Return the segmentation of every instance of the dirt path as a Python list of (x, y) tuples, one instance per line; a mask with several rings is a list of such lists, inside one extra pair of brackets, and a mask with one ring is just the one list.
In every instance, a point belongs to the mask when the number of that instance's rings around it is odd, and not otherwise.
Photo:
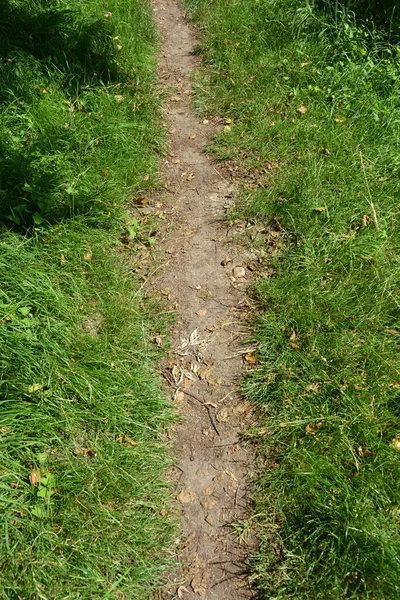
[(229, 240), (229, 232), (223, 218), (224, 210), (233, 201), (235, 190), (216, 169), (203, 150), (216, 125), (196, 118), (192, 109), (191, 74), (199, 62), (195, 55), (196, 37), (186, 22), (181, 0), (153, 0), (155, 16), (163, 38), (163, 48), (160, 60), (160, 76), (164, 84), (173, 89), (165, 106), (171, 134), (171, 153), (165, 165), (166, 192), (162, 196), (163, 205), (167, 207), (173, 227), (165, 245), (168, 264), (158, 279), (158, 287), (179, 305), (180, 316), (175, 337), (175, 345), (164, 371), (184, 420), (175, 430), (177, 462), (174, 472), (178, 501), (182, 510), (182, 536), (176, 549), (180, 567), (170, 578), (170, 584), (163, 594), (163, 599), (180, 598), (187, 600), (200, 597), (210, 600), (247, 599), (252, 597), (246, 574), (246, 558), (251, 549), (251, 541), (247, 534), (238, 535), (229, 525), (244, 520), (249, 511), (249, 487), (252, 458), (250, 449), (239, 441), (239, 433), (251, 422), (251, 408), (235, 391), (243, 366), (245, 350), (241, 342), (248, 333), (242, 318), (247, 309), (244, 292), (248, 282), (245, 255)]

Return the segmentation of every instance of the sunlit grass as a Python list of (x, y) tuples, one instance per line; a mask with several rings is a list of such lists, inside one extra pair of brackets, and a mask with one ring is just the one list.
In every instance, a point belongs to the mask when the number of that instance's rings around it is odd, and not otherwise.
[(262, 249), (275, 248), (255, 289), (259, 312), (254, 321), (254, 339), (258, 342), (260, 365), (244, 382), (245, 394), (259, 406), (262, 416), (260, 429), (251, 433), (267, 466), (260, 478), (256, 507), (262, 549), (254, 561), (255, 577), (264, 598), (398, 598), (400, 587), (398, 508), (400, 499), (398, 437), (400, 429), (398, 340), (399, 334), (399, 151), (398, 48), (388, 45), (385, 37), (350, 18), (333, 22), (328, 14), (318, 13), (302, 2), (281, 1), (221, 2), (188, 2), (201, 28), (206, 67), (199, 75), (196, 105), (203, 114), (217, 114), (234, 121), (229, 129), (217, 134), (210, 148), (218, 159), (234, 161), (251, 177), (233, 216), (266, 223), (266, 230), (258, 242)]

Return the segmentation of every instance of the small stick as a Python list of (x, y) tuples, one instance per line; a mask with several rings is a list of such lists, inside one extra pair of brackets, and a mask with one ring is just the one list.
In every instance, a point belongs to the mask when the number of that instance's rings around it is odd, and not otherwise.
[(202, 400), (196, 395), (184, 389), (180, 388), (176, 388), (183, 392), (185, 394), (191, 397), (199, 402), (207, 411), (213, 428), (219, 437), (221, 437), (221, 435), (218, 429), (214, 416), (210, 407)]

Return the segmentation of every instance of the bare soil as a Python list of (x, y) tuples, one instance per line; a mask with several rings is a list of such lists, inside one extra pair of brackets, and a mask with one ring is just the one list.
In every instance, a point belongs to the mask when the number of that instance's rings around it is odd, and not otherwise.
[(246, 567), (248, 557), (254, 548), (250, 528), (244, 524), (250, 513), (252, 471), (254, 463), (251, 450), (239, 437), (252, 421), (252, 406), (240, 397), (237, 388), (243, 368), (251, 368), (253, 360), (252, 348), (242, 345), (249, 332), (245, 319), (248, 309), (245, 292), (251, 275), (244, 250), (233, 243), (224, 213), (235, 198), (236, 190), (205, 154), (204, 148), (216, 126), (215, 121), (197, 118), (192, 109), (192, 74), (199, 61), (195, 51), (197, 41), (195, 33), (188, 24), (180, 0), (153, 0), (154, 12), (163, 40), (159, 69), (161, 80), (171, 91), (164, 110), (170, 133), (170, 153), (164, 167), (165, 191), (159, 196), (171, 225), (163, 247), (167, 258), (156, 285), (175, 304), (179, 317), (174, 334), (174, 347), (163, 369), (183, 422), (175, 427), (175, 451), (177, 459), (172, 477), (176, 485), (176, 497), (182, 519), (182, 534), (176, 546), (177, 568), (171, 575), (161, 598), (220, 600), (253, 598)]

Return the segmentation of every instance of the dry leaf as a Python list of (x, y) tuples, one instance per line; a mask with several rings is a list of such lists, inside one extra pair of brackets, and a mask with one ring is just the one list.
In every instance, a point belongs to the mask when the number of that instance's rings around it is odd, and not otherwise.
[(181, 599), (183, 598), (183, 594), (186, 593), (190, 593), (190, 592), (187, 588), (182, 585), (178, 588), (177, 592), (178, 598)]
[(108, 178), (109, 174), (109, 169), (105, 168), (103, 170), (103, 176), (106, 178)]
[(187, 181), (190, 181), (194, 179), (195, 178), (195, 174), (194, 173), (190, 173), (187, 177)]
[(43, 476), (44, 475), (42, 470), (39, 467), (38, 469), (32, 470), (29, 476), (30, 481), (33, 486), (35, 487), (39, 485), (41, 480)]
[(257, 363), (257, 358), (254, 352), (249, 352), (245, 354), (245, 361), (249, 364), (253, 365)]
[(138, 444), (138, 443), (128, 436), (124, 434), (120, 436), (117, 439), (118, 442), (126, 447), (135, 446), (139, 445)]
[(73, 450), (73, 454), (77, 456), (81, 456), (88, 457), (92, 458), (97, 456), (97, 453), (94, 449), (90, 448), (76, 448)]
[(346, 117), (340, 116), (338, 116), (333, 120), (337, 123), (342, 123), (346, 121)]
[(289, 342), (289, 346), (294, 349), (296, 350), (300, 350), (300, 346), (297, 344), (293, 342)]
[(172, 162), (171, 160), (172, 164), (178, 164), (180, 163), (180, 159), (179, 158), (175, 158), (177, 159), (173, 159)]
[(392, 329), (389, 329), (385, 330), (385, 333), (393, 335), (398, 335), (400, 334), (400, 330)]
[(217, 499), (213, 498), (212, 496), (206, 495), (201, 502), (201, 504), (204, 510), (211, 510), (217, 507), (218, 503)]
[(217, 414), (216, 417), (218, 422), (222, 423), (227, 421), (229, 417), (229, 410), (227, 407), (223, 407)]
[(400, 435), (397, 436), (391, 440), (390, 444), (389, 444), (391, 448), (399, 452), (400, 452)]
[(225, 266), (229, 263), (232, 262), (232, 259), (227, 257), (225, 258), (221, 261), (221, 265), (224, 266)]
[(358, 449), (358, 455), (362, 458), (366, 458), (372, 456), (374, 456), (374, 454), (372, 451), (365, 447), (360, 446)]
[(330, 153), (329, 149), (325, 148), (322, 149), (323, 154), (327, 156), (331, 156), (331, 151)]
[(86, 253), (83, 258), (84, 258), (85, 261), (92, 261), (93, 259), (93, 255), (90, 253)]
[(196, 133), (192, 133), (191, 135), (190, 133), (189, 139), (192, 140), (196, 139), (197, 138), (197, 134)]
[(163, 342), (162, 341), (162, 337), (159, 335), (158, 335), (154, 337), (154, 342), (155, 342), (157, 346), (161, 347)]
[[(116, 101), (116, 102), (120, 103), (124, 101), (124, 96), (119, 94), (115, 95), (114, 97)], [(118, 46), (117, 48), (119, 48)], [(121, 48), (122, 50), (122, 47)]]
[(321, 389), (321, 383), (312, 383), (306, 387), (306, 391), (311, 392), (319, 392)]
[(208, 312), (207, 309), (201, 309), (197, 311), (196, 310), (196, 315), (200, 316), (201, 317), (205, 316), (207, 313)]
[(136, 198), (132, 198), (133, 202), (137, 205), (140, 206), (144, 206), (148, 204), (148, 198), (144, 197), (134, 197)]
[(295, 110), (299, 114), (305, 114), (307, 110), (307, 108), (303, 105), (301, 106)]
[(314, 212), (319, 213), (320, 213), (324, 212), (328, 210), (328, 207), (326, 206), (321, 206), (323, 207), (318, 207), (314, 208)]
[(315, 435), (322, 426), (323, 424), (321, 421), (320, 423), (308, 424), (305, 429), (306, 433), (308, 434)]
[(150, 177), (149, 173), (148, 175), (147, 173), (143, 178), (144, 181), (148, 181)]
[(61, 252), (60, 261), (61, 266), (65, 266), (66, 262), (67, 262), (64, 254), (62, 253)]
[(104, 17), (107, 18), (113, 17), (112, 16), (112, 12), (108, 11), (104, 13)]
[(197, 497), (195, 493), (191, 488), (183, 488), (179, 494), (178, 493), (177, 500), (182, 504), (189, 504), (193, 503), (196, 499)]

